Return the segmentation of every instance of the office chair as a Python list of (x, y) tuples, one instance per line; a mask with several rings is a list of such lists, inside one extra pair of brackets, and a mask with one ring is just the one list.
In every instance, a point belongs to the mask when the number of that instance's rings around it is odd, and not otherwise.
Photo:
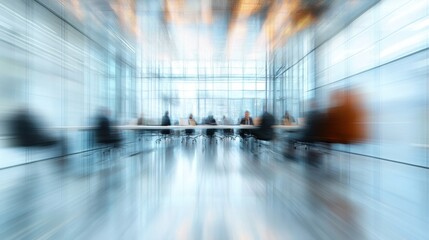
[(185, 130), (184, 131), (185, 135), (182, 137), (181, 142), (182, 143), (188, 143), (190, 140), (192, 144), (197, 143), (197, 138), (201, 136), (201, 134), (195, 134), (195, 130), (193, 129), (187, 129)]
[(168, 129), (164, 129), (160, 131), (160, 135), (161, 134), (155, 141), (155, 143), (159, 143), (163, 140), (165, 141), (170, 140), (174, 140), (174, 134), (172, 130)]

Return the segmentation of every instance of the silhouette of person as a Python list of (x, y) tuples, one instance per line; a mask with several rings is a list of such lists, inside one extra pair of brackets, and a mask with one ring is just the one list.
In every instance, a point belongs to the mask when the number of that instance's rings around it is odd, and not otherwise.
[[(241, 119), (240, 124), (241, 125), (254, 125), (253, 120), (250, 116), (250, 112), (249, 111), (245, 111), (245, 116)], [(248, 129), (240, 129), (239, 131), (239, 135), (243, 138), (247, 137), (247, 136), (252, 134), (252, 131)]]
[(253, 131), (253, 133), (256, 139), (269, 141), (274, 139), (275, 135), (274, 132), (273, 125), (275, 125), (275, 120), (274, 116), (270, 113), (266, 111), (264, 111), (261, 117), (260, 126), (259, 124), (258, 128)]
[(107, 144), (119, 144), (121, 140), (117, 132), (113, 131), (111, 127), (111, 122), (109, 118), (110, 116), (110, 112), (109, 110), (105, 108), (101, 108), (99, 111), (97, 118), (96, 138), (98, 143)]
[[(205, 120), (205, 124), (210, 125), (217, 125), (216, 121), (213, 116), (214, 115), (210, 114), (209, 115)], [(216, 129), (207, 129), (206, 131), (206, 135), (209, 137), (213, 137), (216, 131)]]
[[(162, 118), (161, 125), (162, 126), (170, 126), (171, 124), (171, 122), (169, 117), (169, 113), (167, 110)], [(161, 134), (170, 134), (171, 132), (171, 130), (169, 129), (163, 129), (162, 131), (161, 129)]]
[(44, 132), (42, 129), (42, 125), (30, 111), (29, 109), (25, 108), (20, 108), (12, 117), (10, 123), (10, 132), (12, 136), (14, 146), (24, 147), (47, 146), (51, 146), (57, 144), (58, 140)]

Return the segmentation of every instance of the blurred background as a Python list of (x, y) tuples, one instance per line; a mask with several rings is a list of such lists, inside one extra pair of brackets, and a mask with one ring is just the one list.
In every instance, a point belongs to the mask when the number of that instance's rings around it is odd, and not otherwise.
[[(99, 106), (109, 107), (112, 116), (118, 123), (125, 124), (143, 115), (147, 124), (158, 124), (165, 110), (169, 110), (173, 122), (192, 113), (199, 121), (211, 111), (218, 120), (225, 114), (236, 123), (247, 109), (255, 116), (260, 113), (264, 101), (268, 100), (270, 109), (278, 120), (286, 110), (297, 119), (303, 117), (308, 107), (308, 100), (316, 97), (320, 107), (328, 106), (331, 92), (341, 88), (357, 88), (368, 113), (366, 122), (370, 135), (365, 145), (347, 147), (347, 151), (428, 167), (427, 151), (428, 141), (427, 107), (428, 51), (428, 7), (427, 1), (384, 1), (360, 0), (338, 1), (331, 0), (303, 1), (212, 0), (196, 1), (134, 1), (97, 0), (91, 1), (68, 0), (10, 1), (3, 0), (1, 4), (0, 36), (1, 40), (0, 72), (1, 98), (0, 111), (1, 155), (8, 154), (6, 124), (14, 110), (27, 105), (50, 126), (85, 126)], [(71, 136), (71, 149), (78, 151), (85, 147), (80, 136)], [(20, 157), (13, 155), (10, 159), (19, 162)], [(1, 166), (10, 165), (2, 160)]]
[[(333, 144), (330, 149), (338, 152), (337, 159), (343, 170), (350, 174), (352, 155), (372, 159), (367, 173), (358, 174), (359, 178), (365, 176), (357, 185), (367, 181), (375, 188), (385, 185), (401, 199), (407, 199), (408, 191), (417, 191), (417, 200), (410, 200), (423, 215), (420, 219), (427, 223), (429, 218), (428, 152), (429, 142), (428, 100), (429, 92), (429, 1), (425, 0), (163, 0), (153, 1), (131, 0), (0, 0), (0, 172), (4, 186), (8, 179), (8, 172), (38, 161), (68, 156), (78, 158), (69, 164), (79, 167), (83, 158), (80, 154), (89, 152), (96, 148), (88, 131), (81, 130), (93, 125), (100, 107), (110, 109), (109, 116), (114, 124), (123, 125), (136, 124), (139, 117), (143, 118), (144, 125), (160, 125), (165, 111), (169, 111), (172, 124), (192, 113), (199, 124), (211, 112), (218, 121), (225, 115), (235, 124), (241, 119), (246, 109), (255, 117), (261, 114), (264, 107), (273, 114), (279, 125), (286, 110), (300, 123), (311, 108), (310, 102), (316, 100), (318, 109), (326, 109), (336, 105), (335, 91), (347, 89), (358, 98), (363, 113), (358, 122), (365, 128), (365, 137), (353, 144)], [(13, 141), (14, 131), (20, 128), (16, 123), (28, 119), (36, 121), (27, 139), (39, 138), (37, 131), (49, 133), (49, 138), (43, 139), (42, 148), (21, 148)], [(384, 169), (381, 165), (387, 162), (424, 171), (413, 183), (405, 184), (392, 175), (381, 181)], [(122, 133), (126, 154), (138, 152), (134, 131)], [(148, 159), (166, 159), (167, 153), (163, 150)], [(415, 174), (403, 170), (406, 179)], [(157, 149), (156, 145), (147, 142), (147, 148)], [(404, 189), (404, 196), (396, 192), (396, 188)], [(414, 239), (423, 239), (427, 236), (417, 234)], [(6, 231), (4, 239), (14, 239)], [(13, 224), (2, 217), (6, 226)], [(1, 209), (11, 209), (5, 202)], [(216, 235), (213, 239), (223, 239), (222, 235)], [(277, 239), (266, 235), (261, 239)], [(368, 190), (373, 198), (377, 194)], [(30, 197), (37, 196), (34, 190)], [(66, 240), (74, 235), (65, 235)], [(61, 146), (51, 149), (51, 145)]]

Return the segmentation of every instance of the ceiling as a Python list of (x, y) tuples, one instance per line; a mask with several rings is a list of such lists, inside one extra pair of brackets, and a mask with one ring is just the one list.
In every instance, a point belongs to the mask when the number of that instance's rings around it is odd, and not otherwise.
[[(128, 42), (146, 59), (154, 59), (158, 61), (169, 60), (215, 61), (265, 58), (266, 53), (284, 45), (288, 38), (300, 31), (316, 23), (321, 16), (334, 6), (350, 2), (366, 2), (374, 0), (249, 0), (108, 0), (61, 0), (64, 7), (73, 17), (85, 25), (90, 25), (98, 22), (105, 28), (112, 29), (121, 33)], [(46, 2), (55, 0), (39, 0)]]

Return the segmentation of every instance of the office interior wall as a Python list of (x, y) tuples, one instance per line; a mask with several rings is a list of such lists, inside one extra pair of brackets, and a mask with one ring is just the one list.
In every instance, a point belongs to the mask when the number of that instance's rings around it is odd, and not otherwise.
[(429, 69), (428, 65), (429, 43), (429, 5), (428, 1), (410, 0), (384, 1), (378, 2), (344, 27), (341, 31), (327, 38), (320, 29), (326, 20), (327, 24), (332, 19), (322, 19), (317, 28), (310, 28), (289, 39), (284, 47), (276, 51), (273, 57), (273, 66), (274, 102), (276, 117), (280, 118), (287, 110), (296, 118), (304, 117), (310, 99), (315, 98), (320, 108), (327, 108), (331, 103), (331, 93), (335, 90), (343, 88), (358, 91), (366, 111), (366, 123), (369, 139), (365, 143), (350, 145), (335, 145), (335, 149), (421, 166), (429, 166), (428, 151), (428, 87)]
[(270, 80), (273, 82), (274, 102), (274, 111), (276, 119), (280, 121), (286, 111), (287, 111), (297, 120), (304, 117), (307, 108), (306, 103), (310, 99), (314, 97), (314, 92), (310, 91), (314, 88), (314, 70), (315, 66), (314, 53), (314, 30), (310, 28), (290, 38), (284, 46), (276, 51), (273, 56), (273, 65), (271, 66), (273, 70), (273, 76)]
[[(238, 119), (244, 116), (244, 111), (249, 110), (254, 118), (261, 114), (265, 102), (267, 89), (266, 84), (265, 61), (246, 60), (228, 61), (223, 62), (211, 61), (180, 60), (169, 62), (144, 60), (141, 64), (140, 75), (137, 79), (139, 94), (138, 108), (148, 124), (159, 124), (164, 111), (169, 111), (173, 122), (177, 122), (181, 118), (187, 118), (191, 112), (200, 124), (211, 112), (217, 120), (221, 120), (224, 115), (233, 123), (237, 123)], [(155, 73), (154, 69), (159, 69)]]
[(385, 0), (372, 7), (333, 37), (315, 49), (315, 85), (311, 92), (318, 97), (319, 103), (323, 106), (328, 106), (330, 102), (330, 94), (335, 90), (341, 88), (355, 89), (361, 93), (361, 98), (366, 108), (367, 114), (366, 124), (370, 135), (368, 142), (349, 146), (339, 145), (334, 147), (342, 150), (420, 166), (428, 166), (428, 96), (429, 63), (428, 59), (429, 27), (429, 1), (407, 0), (389, 1)]
[[(114, 121), (125, 122), (136, 116), (135, 85), (135, 54), (129, 49), (124, 49), (113, 36), (107, 35), (103, 42), (95, 41), (93, 37), (81, 31), (62, 18), (62, 13), (53, 11), (34, 1), (16, 0), (18, 1), (0, 1), (0, 69), (0, 132), (2, 138), (0, 152), (2, 159), (0, 166), (7, 166), (54, 156), (55, 152), (33, 150), (32, 154), (27, 154), (30, 150), (14, 148), (10, 144), (8, 133), (8, 122), (13, 113), (22, 106), (26, 106), (38, 116), (44, 126), (86, 126), (92, 124), (96, 111), (100, 107), (110, 108)], [(62, 135), (67, 137), (70, 152), (76, 152), (84, 150), (90, 147), (86, 133), (71, 131), (57, 131), (51, 130), (51, 134), (59, 137)]]

